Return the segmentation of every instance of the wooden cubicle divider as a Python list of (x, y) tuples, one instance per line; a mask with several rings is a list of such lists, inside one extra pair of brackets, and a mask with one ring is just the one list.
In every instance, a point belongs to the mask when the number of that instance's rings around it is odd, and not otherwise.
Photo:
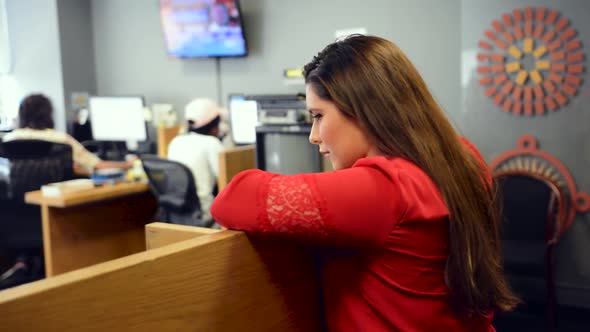
[(311, 256), (299, 248), (269, 243), (253, 243), (243, 232), (204, 230), (188, 226), (156, 224), (146, 226), (147, 251), (67, 273), (47, 279), (0, 292), (1, 328), (12, 331), (186, 331), (318, 331), (322, 329), (318, 282)]
[(55, 197), (46, 197), (39, 191), (30, 192), (25, 195), (25, 201), (30, 204), (40, 205), (42, 221), (45, 268), (48, 277), (100, 263), (139, 252), (145, 251), (145, 225), (151, 222), (157, 207), (157, 202), (146, 183), (131, 183), (119, 183), (112, 185), (105, 185), (82, 191), (68, 193)]
[(161, 126), (157, 128), (157, 140), (158, 156), (161, 158), (167, 158), (168, 147), (173, 138), (178, 135), (182, 126), (178, 125), (177, 126), (167, 127)]
[(146, 225), (145, 230), (145, 238), (147, 250), (159, 248), (171, 244), (194, 238), (200, 236), (210, 234), (218, 233), (219, 230), (207, 228), (186, 226), (182, 225), (156, 222)]
[(256, 153), (254, 145), (247, 145), (249, 146), (236, 147), (222, 151), (219, 156), (219, 165), (218, 190), (220, 191), (228, 184), (235, 175), (244, 170), (256, 168)]

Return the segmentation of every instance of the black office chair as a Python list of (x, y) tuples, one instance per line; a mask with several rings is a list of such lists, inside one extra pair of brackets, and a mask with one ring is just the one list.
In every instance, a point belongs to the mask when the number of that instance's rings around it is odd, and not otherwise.
[(0, 280), (0, 289), (41, 278), (44, 276), (42, 251), (43, 243), (42, 237), (41, 214), (39, 206), (25, 204), (24, 199), (25, 193), (30, 191), (39, 190), (42, 185), (71, 179), (73, 178), (73, 162), (72, 149), (70, 145), (36, 140), (14, 140), (0, 144), (0, 216), (0, 250), (12, 253), (12, 256), (27, 260), (29, 270), (26, 276), (16, 279)]
[(215, 223), (213, 220), (203, 220), (199, 201), (196, 190), (196, 186), (193, 175), (190, 169), (181, 163), (159, 158), (155, 156), (146, 155), (142, 155), (140, 159), (149, 180), (151, 190), (157, 198), (159, 206), (164, 214), (165, 222), (203, 227), (214, 227)]
[(24, 202), (24, 194), (29, 191), (39, 190), (42, 185), (54, 182), (68, 180), (73, 178), (73, 160), (72, 149), (70, 145), (38, 140), (16, 140), (0, 143), (0, 166), (2, 170), (0, 173), (0, 182), (3, 182), (5, 187), (3, 199), (10, 199)]
[(561, 192), (552, 181), (537, 174), (533, 174), (522, 171), (501, 172), (494, 175), (499, 191), (502, 205), (503, 221), (501, 230), (502, 238), (504, 266), (505, 273), (512, 288), (515, 292), (524, 302), (523, 306), (519, 307), (516, 314), (520, 312), (526, 315), (537, 312), (544, 313), (546, 331), (552, 331), (555, 319), (555, 309), (552, 252), (554, 246), (558, 241), (562, 219), (564, 215), (563, 197)]

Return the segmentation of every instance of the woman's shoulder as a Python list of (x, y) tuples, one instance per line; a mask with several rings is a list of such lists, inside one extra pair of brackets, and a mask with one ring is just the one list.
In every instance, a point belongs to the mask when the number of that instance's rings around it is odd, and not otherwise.
[(397, 157), (376, 156), (374, 157), (362, 158), (356, 161), (353, 167), (369, 167), (378, 169), (391, 176), (399, 176), (400, 172), (409, 177), (420, 176), (418, 177), (426, 176), (426, 173), (419, 167), (411, 161)]
[[(375, 167), (387, 172), (402, 172), (409, 174), (426, 175), (419, 166), (409, 160), (397, 157), (377, 156), (373, 157), (362, 158), (356, 161), (353, 167)], [(485, 164), (484, 158), (476, 146), (467, 139), (459, 135), (458, 140), (463, 146), (480, 161)]]
[(191, 135), (195, 140), (193, 146), (197, 146), (203, 151), (216, 154), (223, 149), (223, 145), (220, 139), (214, 136), (208, 135), (193, 134)]
[(197, 133), (191, 132), (188, 133), (176, 136), (175, 139), (183, 140), (189, 142), (220, 142), (220, 140), (216, 137), (209, 135), (205, 135)]
[(353, 166), (353, 168), (362, 167), (367, 167), (378, 170), (386, 175), (390, 182), (395, 184), (397, 188), (411, 191), (420, 192), (425, 196), (439, 197), (440, 193), (436, 185), (429, 175), (425, 172), (416, 164), (408, 160), (401, 158), (390, 158), (381, 156), (364, 158), (358, 160)]
[(40, 129), (22, 128), (18, 128), (9, 133), (6, 134), (3, 138), (4, 141), (17, 140), (29, 139), (38, 140), (49, 140), (47, 141), (64, 140), (67, 136), (67, 134), (57, 131), (53, 129), (46, 129), (38, 130)]
[(398, 195), (398, 200), (403, 200), (404, 206), (403, 220), (437, 220), (448, 215), (448, 210), (440, 191), (430, 176), (414, 163), (408, 160), (401, 158), (389, 158), (380, 156), (378, 157), (364, 158), (357, 161), (353, 167), (369, 167), (380, 171), (385, 174)]

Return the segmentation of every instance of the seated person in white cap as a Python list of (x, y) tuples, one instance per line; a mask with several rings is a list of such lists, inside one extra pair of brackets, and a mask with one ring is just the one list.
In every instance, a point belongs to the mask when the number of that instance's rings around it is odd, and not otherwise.
[(212, 219), (209, 210), (213, 200), (213, 190), (215, 186), (219, 171), (219, 152), (224, 149), (219, 137), (221, 137), (221, 131), (219, 126), (224, 110), (217, 105), (214, 101), (204, 98), (200, 98), (192, 100), (185, 108), (185, 120), (187, 121), (188, 133), (175, 137), (170, 144), (168, 148), (168, 159), (179, 162), (187, 166), (192, 172), (195, 180), (198, 198), (200, 202), (203, 220), (207, 221)]

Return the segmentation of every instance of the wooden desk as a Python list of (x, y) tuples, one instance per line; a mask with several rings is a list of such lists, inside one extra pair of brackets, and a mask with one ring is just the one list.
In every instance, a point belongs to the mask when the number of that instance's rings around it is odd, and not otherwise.
[(46, 276), (52, 276), (146, 250), (144, 227), (152, 219), (157, 207), (157, 202), (150, 192), (147, 184), (139, 183), (120, 183), (115, 185), (107, 185), (88, 190), (64, 195), (60, 197), (43, 197), (40, 191), (28, 192), (24, 198), (27, 203), (41, 205), (44, 251)]

